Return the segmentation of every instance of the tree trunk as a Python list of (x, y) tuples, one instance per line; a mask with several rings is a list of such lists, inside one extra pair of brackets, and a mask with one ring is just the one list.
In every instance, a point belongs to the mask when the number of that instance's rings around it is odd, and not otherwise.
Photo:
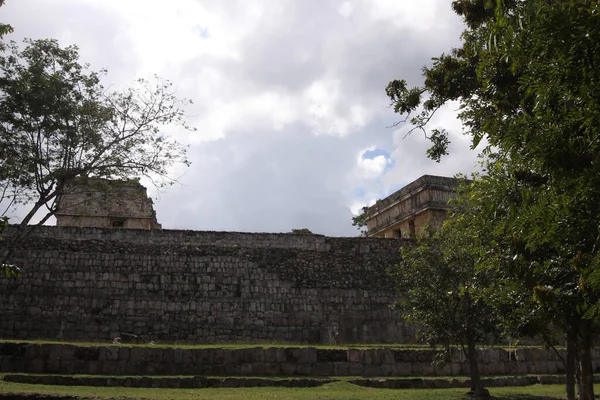
[(565, 362), (566, 378), (566, 400), (575, 400), (575, 380), (576, 362), (577, 340), (577, 334), (573, 330), (569, 330), (566, 335), (566, 347), (567, 353)]
[(593, 371), (591, 352), (591, 341), (586, 329), (584, 327), (578, 346), (579, 363), (581, 384), (580, 383), (579, 400), (594, 400)]
[(480, 399), (488, 399), (490, 395), (489, 396), (489, 391), (485, 389), (482, 385), (478, 365), (478, 355), (474, 339), (469, 336), (467, 349), (470, 369), (471, 389), (470, 393), (473, 398)]

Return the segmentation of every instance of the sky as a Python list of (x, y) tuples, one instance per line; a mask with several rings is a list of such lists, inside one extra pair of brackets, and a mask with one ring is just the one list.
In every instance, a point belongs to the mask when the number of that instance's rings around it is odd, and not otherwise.
[(446, 128), (451, 134), (450, 154), (439, 163), (426, 158), (427, 140), (417, 131), (406, 137), (409, 125), (390, 126), (403, 118), (391, 110), (384, 89), (391, 79), (405, 79), (410, 86), (422, 84), (421, 67), (431, 64), (431, 58), (460, 45), (460, 34), (464, 27), (459, 17), (452, 13), (449, 0), (216, 0), (8, 0), (0, 10), (0, 19), (16, 30), (4, 40), (56, 38), (62, 46), (77, 44), (81, 58), (95, 70), (108, 69), (103, 84), (121, 89), (131, 85), (137, 78), (156, 74), (173, 82), (177, 95), (194, 101), (186, 110), (186, 121), (198, 130), (194, 132), (165, 128), (173, 137), (189, 146), (188, 155), (193, 164), (189, 168), (175, 167), (171, 173), (179, 182), (163, 191), (149, 186), (159, 221), (165, 229), (182, 229), (257, 232), (286, 232), (303, 227), (328, 236), (355, 236), (359, 233), (350, 219), (364, 206), (383, 198), (424, 174), (452, 176), (458, 173), (468, 174), (476, 168), (477, 157), (455, 116), (458, 104), (448, 104), (430, 123), (431, 128)]

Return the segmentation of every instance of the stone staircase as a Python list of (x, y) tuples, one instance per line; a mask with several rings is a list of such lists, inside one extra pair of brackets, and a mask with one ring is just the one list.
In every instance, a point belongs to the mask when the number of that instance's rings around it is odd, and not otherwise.
[[(363, 386), (381, 388), (434, 388), (469, 387), (469, 365), (462, 352), (457, 349), (453, 351), (447, 363), (440, 365), (433, 363), (436, 353), (432, 350), (388, 347), (368, 348), (261, 347), (185, 347), (154, 345), (89, 345), (27, 342), (0, 342), (0, 370), (5, 381), (51, 385), (183, 388), (278, 386), (285, 387), (312, 387), (340, 380)], [(498, 348), (485, 348), (480, 351), (480, 367), (485, 385), (490, 387), (564, 383), (563, 349), (556, 351), (537, 348), (522, 348), (509, 351)], [(594, 350), (594, 360), (600, 359), (600, 351)], [(600, 364), (596, 361), (593, 370), (598, 373)]]

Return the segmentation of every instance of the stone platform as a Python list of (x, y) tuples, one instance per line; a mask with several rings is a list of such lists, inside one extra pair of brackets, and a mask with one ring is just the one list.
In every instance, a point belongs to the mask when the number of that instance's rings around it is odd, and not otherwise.
[[(264, 376), (295, 377), (300, 376), (323, 377), (335, 376), (372, 377), (440, 377), (469, 376), (468, 363), (462, 352), (456, 349), (447, 364), (437, 365), (433, 363), (436, 353), (432, 350), (411, 350), (391, 347), (365, 348), (262, 347), (228, 348), (190, 348), (153, 346), (49, 344), (41, 344), (33, 342), (0, 342), (0, 373), (72, 374), (116, 376)], [(525, 348), (509, 351), (499, 348), (487, 348), (480, 351), (480, 369), (483, 376), (555, 375), (565, 372), (561, 357), (565, 357), (565, 350), (556, 351), (539, 348)], [(600, 350), (593, 350), (594, 372), (600, 372)]]

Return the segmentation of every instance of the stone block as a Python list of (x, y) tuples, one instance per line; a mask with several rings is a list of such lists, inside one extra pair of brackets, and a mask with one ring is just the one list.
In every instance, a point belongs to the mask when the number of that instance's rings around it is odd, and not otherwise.
[(47, 357), (51, 360), (61, 360), (63, 357), (63, 352), (67, 346), (52, 344), (54, 345), (49, 345), (50, 347), (49, 357)]
[(280, 365), (282, 372), (283, 375), (288, 376), (296, 375), (297, 373), (297, 364), (295, 363), (282, 363)]
[(269, 362), (265, 363), (265, 372), (263, 372), (267, 375), (281, 375), (283, 374), (281, 366), (281, 364), (272, 362)]
[(38, 344), (28, 344), (25, 348), (25, 354), (24, 356), (29, 359), (34, 359), (38, 357), (40, 345)]
[(264, 361), (268, 363), (273, 363), (278, 362), (277, 357), (277, 352), (278, 348), (274, 348), (272, 347), (264, 350)]
[(363, 361), (363, 352), (359, 349), (348, 349), (347, 352), (347, 359), (349, 363), (362, 363)]
[(504, 375), (506, 374), (505, 363), (501, 362), (496, 362), (498, 363), (493, 363), (489, 365), (489, 374), (492, 375)]
[(333, 373), (334, 376), (345, 376), (349, 375), (349, 363), (347, 362), (334, 362), (333, 365), (334, 372)]
[(560, 375), (540, 375), (538, 378), (540, 384), (562, 384), (566, 383), (566, 379), (564, 376)]
[(192, 353), (190, 349), (182, 349), (181, 356), (181, 363), (186, 364), (190, 364), (193, 362), (192, 359)]
[(381, 355), (381, 362), (384, 364), (393, 364), (395, 363), (394, 356), (392, 352), (389, 348), (385, 348), (387, 349), (381, 349), (382, 354)]
[(172, 348), (165, 348), (161, 350), (163, 351), (162, 358), (163, 362), (168, 363), (170, 364), (174, 362), (174, 355), (173, 357), (174, 349)]
[(130, 356), (130, 348), (128, 347), (119, 347), (118, 350), (119, 350), (118, 359), (121, 361), (128, 361)]
[(93, 375), (98, 375), (102, 374), (102, 364), (104, 364), (100, 361), (90, 361), (88, 364), (88, 374)]
[(229, 375), (240, 375), (241, 373), (241, 364), (223, 364), (224, 374)]
[(46, 360), (45, 365), (44, 372), (47, 373), (59, 373), (60, 371), (60, 361), (56, 359), (50, 359)]
[(244, 363), (240, 365), (240, 374), (243, 375), (253, 375), (254, 373), (253, 367), (253, 363), (247, 362), (249, 363)]
[(438, 389), (449, 388), (451, 387), (450, 382), (448, 379), (432, 379), (433, 388)]
[(253, 360), (253, 362), (264, 362), (265, 360), (265, 351), (264, 349), (260, 347), (256, 347), (256, 348), (250, 350), (253, 350), (252, 354)]
[(117, 373), (117, 366), (116, 362), (112, 361), (104, 361), (101, 363), (102, 367), (102, 374), (105, 375), (116, 375)]
[(352, 376), (365, 376), (365, 366), (361, 363), (349, 363), (348, 375)]
[(398, 362), (394, 364), (394, 375), (397, 376), (411, 376), (413, 373), (413, 364), (409, 362)]
[(130, 353), (129, 360), (133, 362), (141, 362), (145, 360), (146, 350), (146, 348), (142, 347), (134, 347), (130, 348)]
[(441, 364), (434, 364), (435, 375), (440, 376), (448, 376), (452, 375), (452, 367), (450, 363), (445, 363)]
[(239, 378), (225, 378), (222, 382), (222, 387), (231, 388), (237, 388), (241, 386), (241, 379)]
[[(26, 372), (35, 373), (41, 373), (45, 372), (45, 361), (39, 358), (35, 358), (30, 361), (29, 361), (27, 365), (28, 367)], [(2, 368), (3, 373), (4, 372), (9, 372), (12, 370)]]
[(324, 362), (315, 364), (312, 370), (312, 374), (318, 376), (329, 376), (334, 374), (334, 363), (328, 362)]
[(379, 365), (381, 364), (381, 360), (379, 358), (380, 353), (379, 355), (378, 349), (365, 349), (363, 350), (364, 358), (364, 364), (368, 366), (369, 365)]
[(383, 375), (382, 366), (380, 365), (366, 365), (365, 368), (364, 376), (373, 376), (371, 377), (377, 376), (381, 376)]
[(309, 347), (307, 348), (302, 348), (300, 352), (299, 362), (302, 363), (316, 363), (317, 361), (317, 349), (315, 348)]
[(384, 364), (379, 367), (381, 371), (381, 376), (393, 376), (395, 372), (395, 369), (393, 364)]
[(301, 375), (312, 375), (313, 373), (313, 368), (312, 364), (308, 363), (299, 363), (297, 366), (296, 370), (296, 374)]
[(177, 364), (182, 363), (182, 359), (183, 349), (179, 348), (174, 348), (173, 351), (173, 362)]

